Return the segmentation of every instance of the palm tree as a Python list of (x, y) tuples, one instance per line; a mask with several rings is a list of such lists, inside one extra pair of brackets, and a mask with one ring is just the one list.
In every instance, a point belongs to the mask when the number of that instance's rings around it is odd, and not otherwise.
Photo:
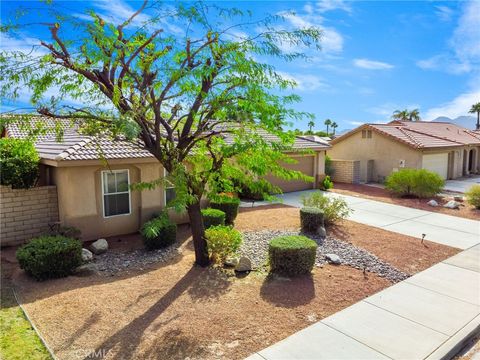
[(399, 110), (394, 111), (392, 118), (393, 120), (404, 121), (409, 121), (410, 113), (407, 109), (401, 111)]
[(409, 121), (419, 121), (421, 120), (420, 116), (419, 109), (415, 109), (409, 112)]
[(477, 113), (477, 117), (476, 130), (480, 130), (480, 102), (475, 104), (474, 104), (469, 111), (469, 113)]
[(335, 123), (337, 122), (333, 122), (331, 125), (331, 126), (333, 130), (333, 135), (335, 135), (336, 128), (339, 126)]
[(312, 133), (312, 129), (315, 125), (314, 121), (312, 120), (310, 121), (309, 121), (307, 125), (308, 125), (310, 133), (311, 131)]
[(326, 126), (326, 131), (328, 135), (329, 132), (329, 127), (332, 123), (333, 122), (329, 119), (326, 119), (324, 123)]

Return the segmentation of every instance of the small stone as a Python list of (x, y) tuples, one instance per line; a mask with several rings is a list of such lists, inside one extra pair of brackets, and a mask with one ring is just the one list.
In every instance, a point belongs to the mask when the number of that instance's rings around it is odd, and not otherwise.
[(107, 243), (106, 239), (98, 239), (97, 241), (93, 242), (90, 246), (91, 251), (95, 254), (98, 255), (104, 253), (108, 250), (108, 241)]
[(341, 264), (341, 260), (339, 256), (335, 254), (325, 254), (325, 257), (326, 259), (329, 263), (337, 265)]
[(235, 267), (235, 271), (240, 272), (245, 272), (250, 271), (252, 270), (252, 266), (251, 261), (248, 257), (242, 256), (239, 260), (237, 265)]
[(82, 277), (87, 276), (95, 275), (99, 273), (98, 268), (95, 263), (90, 263), (79, 266), (75, 269), (74, 274), (74, 275)]
[(91, 262), (93, 259), (93, 253), (89, 250), (85, 248), (82, 248), (82, 252), (81, 257), (82, 255), (82, 261), (85, 262)]
[(454, 209), (458, 209), (460, 207), (460, 203), (454, 200), (451, 200), (447, 202), (444, 206), (446, 208)]
[(324, 238), (328, 235), (327, 234), (325, 227), (321, 226), (322, 227), (319, 227), (318, 231), (318, 235), (323, 238)]
[(427, 203), (429, 206), (436, 207), (439, 205), (437, 201), (433, 199), (427, 202)]
[(236, 267), (238, 265), (239, 261), (239, 259), (234, 257), (230, 257), (226, 259), (224, 263), (225, 266), (234, 267)]
[(463, 202), (464, 199), (463, 196), (454, 196), (454, 201), (461, 202)]

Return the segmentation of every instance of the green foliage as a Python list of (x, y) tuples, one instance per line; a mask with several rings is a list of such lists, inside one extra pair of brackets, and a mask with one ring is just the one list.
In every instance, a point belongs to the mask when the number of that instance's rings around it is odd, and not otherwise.
[(176, 239), (177, 225), (171, 221), (166, 213), (162, 213), (157, 217), (144, 223), (140, 231), (143, 239), (144, 244), (147, 250), (151, 250), (163, 248), (167, 247), (175, 243)]
[(387, 189), (399, 196), (413, 196), (421, 198), (434, 196), (440, 193), (444, 186), (444, 180), (436, 173), (423, 169), (401, 169), (400, 171), (394, 172), (387, 177), (385, 184), (386, 189)]
[(215, 261), (223, 263), (227, 257), (235, 253), (239, 248), (242, 242), (242, 238), (241, 233), (237, 230), (229, 226), (217, 225), (219, 226), (213, 226), (205, 230), (205, 235), (208, 247), (208, 251), (211, 258)]
[(348, 205), (345, 200), (335, 197), (324, 196), (320, 191), (312, 193), (308, 196), (302, 196), (302, 204), (306, 207), (313, 207), (317, 208), (323, 212), (324, 216), (324, 221), (326, 225), (330, 225), (338, 221), (347, 217), (351, 214), (352, 210)]
[(39, 156), (32, 142), (28, 140), (9, 138), (0, 138), (0, 154), (1, 184), (4, 185), (10, 185), (14, 188), (28, 188), (32, 187), (36, 184), (39, 174)]
[(474, 184), (469, 189), (465, 194), (468, 203), (477, 208), (478, 209), (480, 209), (480, 185)]
[(301, 230), (305, 233), (318, 233), (319, 228), (324, 226), (324, 216), (323, 211), (315, 207), (304, 207), (300, 209)]
[(201, 210), (203, 222), (205, 229), (207, 229), (213, 226), (221, 225), (225, 225), (225, 212), (222, 211), (217, 209), (210, 208), (206, 208)]
[(329, 175), (326, 175), (321, 184), (322, 191), (323, 190), (328, 190), (333, 188), (333, 180), (332, 182)]
[(216, 195), (210, 202), (210, 208), (217, 209), (223, 211), (225, 214), (225, 224), (229, 225), (233, 225), (235, 220), (237, 216), (240, 203), (240, 199), (234, 197), (230, 197), (225, 195)]
[(71, 226), (59, 226), (58, 228), (51, 230), (48, 234), (48, 236), (60, 236), (72, 238), (76, 239), (80, 239), (81, 235), (81, 230), (75, 227)]
[(335, 170), (333, 166), (332, 160), (327, 154), (325, 157), (325, 174), (330, 177), (334, 176)]
[(271, 272), (291, 276), (306, 274), (310, 273), (315, 263), (317, 246), (316, 242), (304, 236), (281, 236), (271, 240), (269, 244), (269, 260)]
[(16, 257), (19, 263), (20, 267), (26, 271), (26, 273), (38, 280), (43, 280), (51, 278), (65, 277), (72, 273), (75, 268), (82, 264), (81, 254), (82, 246), (80, 241), (76, 239), (60, 236), (42, 236), (32, 240), (27, 244), (18, 249), (16, 253)]
[(259, 201), (265, 200), (269, 200), (272, 196), (281, 192), (280, 188), (274, 187), (267, 181), (263, 179), (252, 181), (247, 181), (238, 185), (238, 194), (240, 198)]

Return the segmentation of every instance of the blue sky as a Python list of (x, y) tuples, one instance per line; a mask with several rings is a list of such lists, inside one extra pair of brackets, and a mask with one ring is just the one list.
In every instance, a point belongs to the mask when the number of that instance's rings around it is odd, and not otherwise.
[[(316, 114), (316, 130), (322, 130), (324, 119), (329, 118), (339, 123), (339, 130), (352, 128), (364, 122), (386, 122), (394, 109), (419, 108), (424, 120), (431, 120), (439, 116), (455, 117), (468, 114), (469, 107), (480, 99), (480, 1), (451, 2), (447, 1), (356, 1), (326, 0), (315, 2), (293, 1), (286, 2), (272, 1), (260, 1), (242, 2), (240, 7), (252, 10), (257, 17), (267, 13), (280, 13), (293, 10), (296, 14), (287, 16), (287, 25), (296, 26), (318, 25), (324, 32), (321, 51), (309, 51), (310, 61), (278, 64), (278, 70), (286, 77), (295, 79), (299, 85), (295, 91), (304, 99), (297, 105), (298, 109)], [(115, 19), (122, 19), (133, 9), (139, 6), (139, 2), (113, 1), (74, 2), (70, 1), (61, 3), (65, 11), (81, 13), (87, 7), (94, 7), (105, 16)], [(1, 50), (26, 47), (36, 42), (35, 35), (25, 30), (19, 38), (8, 38), (2, 36)], [(2, 3), (2, 22), (8, 19), (12, 11), (20, 6), (31, 7), (35, 2), (8, 1)], [(2, 110), (24, 106), (24, 102), (13, 104), (3, 104)], [(306, 129), (306, 121), (293, 126), (302, 129)], [(33, 13), (23, 20), (33, 20)]]

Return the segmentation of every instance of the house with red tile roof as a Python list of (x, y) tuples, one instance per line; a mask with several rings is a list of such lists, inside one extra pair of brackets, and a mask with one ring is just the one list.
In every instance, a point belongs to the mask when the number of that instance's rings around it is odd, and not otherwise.
[(470, 130), (451, 123), (420, 121), (393, 121), (386, 124), (364, 124), (336, 138), (331, 141), (332, 149), (328, 151), (328, 155), (335, 160), (349, 160), (359, 162), (359, 175), (357, 180), (361, 182), (381, 182), (392, 172), (404, 168), (426, 169), (435, 172), (445, 179), (453, 179), (471, 174), (480, 174), (480, 132)]

